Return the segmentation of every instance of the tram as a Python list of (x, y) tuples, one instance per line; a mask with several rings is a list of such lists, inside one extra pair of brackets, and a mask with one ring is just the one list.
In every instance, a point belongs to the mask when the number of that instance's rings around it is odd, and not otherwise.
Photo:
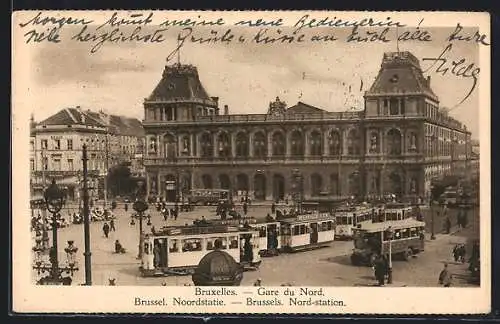
[[(410, 257), (424, 251), (424, 247), (425, 237), (424, 233), (425, 223), (411, 218), (405, 218), (405, 219), (385, 221), (358, 225), (354, 230), (354, 248), (351, 257), (351, 263), (354, 265), (372, 265), (375, 256), (379, 254), (384, 255), (390, 253), (394, 256), (401, 256), (402, 259), (408, 261)], [(390, 228), (391, 234), (391, 238), (388, 233)]]
[(400, 203), (393, 203), (389, 204), (386, 204), (383, 213), (378, 215), (383, 215), (383, 219), (379, 219), (374, 221), (389, 221), (402, 220), (412, 218), (416, 218), (418, 215), (417, 209), (416, 207)]
[(293, 252), (325, 246), (334, 241), (335, 235), (334, 216), (329, 213), (314, 213), (312, 214), (299, 215), (295, 217), (279, 220), (280, 224), (280, 233), (281, 245), (280, 250), (284, 252)]
[(142, 263), (140, 270), (143, 276), (186, 275), (192, 273), (202, 258), (208, 253), (214, 250), (214, 244), (217, 239), (222, 243), (222, 249), (230, 255), (240, 264), (247, 269), (252, 268), (254, 269), (260, 265), (261, 261), (259, 253), (259, 232), (252, 228), (239, 226), (238, 221), (235, 225), (228, 222), (220, 222), (213, 224), (209, 223), (202, 225), (193, 225), (174, 227), (165, 227), (160, 231), (146, 235), (144, 239)]
[(335, 216), (335, 223), (336, 225), (335, 230), (336, 238), (345, 240), (346, 239), (353, 239), (353, 230), (358, 224), (371, 223), (374, 216), (383, 213), (383, 208), (379, 207), (374, 208), (369, 206), (345, 206), (337, 209), (334, 214)]

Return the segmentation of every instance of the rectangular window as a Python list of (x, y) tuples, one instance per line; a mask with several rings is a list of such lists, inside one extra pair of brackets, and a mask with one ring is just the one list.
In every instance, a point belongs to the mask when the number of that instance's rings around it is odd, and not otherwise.
[(216, 238), (207, 238), (207, 243), (206, 250), (214, 250), (215, 248), (215, 241), (218, 240), (222, 243), (221, 248), (222, 249), (227, 249), (227, 238), (225, 237), (220, 237)]
[(54, 159), (53, 164), (54, 162), (54, 170), (56, 171), (60, 171), (61, 169), (61, 160), (59, 159)]
[(48, 147), (48, 140), (44, 139), (42, 140), (41, 141), (41, 146), (42, 150), (46, 150)]
[(202, 244), (201, 239), (194, 238), (192, 239), (184, 239), (182, 242), (182, 251), (184, 252), (188, 252), (201, 251), (202, 249)]
[(31, 171), (35, 171), (35, 164), (33, 159), (31, 159), (30, 162), (30, 169)]
[(73, 171), (74, 170), (73, 159), (68, 159), (67, 161), (68, 165), (68, 169), (69, 171)]
[(67, 142), (67, 150), (73, 150), (73, 141), (72, 139), (68, 139)]
[(61, 149), (61, 145), (59, 144), (61, 144), (59, 139), (55, 139), (57, 140), (54, 140), (54, 149), (59, 150)]
[(169, 239), (169, 252), (172, 253), (179, 252), (179, 244), (177, 239)]
[(43, 170), (47, 171), (48, 169), (48, 158), (46, 157), (45, 156), (42, 160)]
[(35, 146), (34, 143), (35, 145), (34, 141), (30, 141), (30, 143), (31, 151), (35, 151)]

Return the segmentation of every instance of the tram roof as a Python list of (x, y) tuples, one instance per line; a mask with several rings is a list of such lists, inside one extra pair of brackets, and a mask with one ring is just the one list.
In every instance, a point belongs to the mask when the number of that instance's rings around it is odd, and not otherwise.
[(386, 222), (369, 223), (359, 224), (360, 227), (356, 228), (368, 232), (380, 232), (386, 230), (390, 227), (393, 229), (399, 229), (413, 227), (420, 227), (425, 226), (425, 222), (418, 221), (409, 217), (408, 219), (398, 220), (384, 221)]
[(193, 235), (208, 234), (223, 233), (238, 232), (239, 229), (238, 226), (226, 225), (212, 225), (208, 224), (206, 225), (193, 225), (185, 226), (169, 227), (165, 227), (160, 230), (155, 232), (152, 236), (174, 236)]
[(279, 220), (280, 222), (289, 223), (302, 223), (314, 221), (334, 220), (335, 217), (329, 213), (316, 213), (312, 214), (308, 214), (298, 215), (294, 217), (290, 218), (287, 218)]

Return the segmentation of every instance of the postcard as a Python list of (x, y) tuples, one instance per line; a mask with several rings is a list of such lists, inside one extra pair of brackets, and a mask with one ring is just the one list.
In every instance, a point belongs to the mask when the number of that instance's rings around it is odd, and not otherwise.
[(489, 312), (491, 300), (490, 173), (490, 28), (488, 13), (430, 12), (226, 11), (109, 11), (20, 11), (13, 13), (12, 128), (12, 296), (14, 312), (46, 313), (321, 314), (476, 314)]

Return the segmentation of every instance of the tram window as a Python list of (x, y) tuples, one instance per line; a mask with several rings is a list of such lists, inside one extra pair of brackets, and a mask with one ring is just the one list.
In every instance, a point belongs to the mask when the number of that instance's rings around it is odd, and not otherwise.
[(410, 237), (418, 237), (417, 229), (415, 228), (411, 228), (410, 231)]
[(328, 222), (322, 222), (321, 224), (320, 231), (326, 231), (328, 230), (327, 226), (328, 228)]
[(186, 239), (182, 241), (182, 251), (184, 252), (201, 251), (202, 249), (201, 239)]
[(172, 253), (179, 252), (179, 247), (178, 240), (176, 239), (169, 239), (169, 252)]
[(409, 238), (410, 236), (410, 230), (408, 229), (402, 229), (401, 232), (402, 234), (402, 238)]
[(396, 240), (401, 238), (401, 234), (400, 230), (395, 230), (394, 233), (394, 239)]
[(332, 230), (333, 226), (333, 222), (332, 221), (328, 221), (327, 224), (327, 230)]
[(300, 230), (298, 225), (292, 227), (293, 229), (293, 235), (299, 235)]
[(238, 237), (234, 236), (235, 237), (230, 237), (229, 240), (230, 242), (229, 249), (238, 249)]
[(259, 237), (264, 237), (268, 236), (266, 234), (266, 228), (265, 226), (261, 226), (259, 229)]
[(291, 233), (290, 226), (288, 225), (284, 225), (281, 230), (283, 236), (284, 235), (290, 235)]
[(353, 223), (353, 218), (351, 217), (347, 217), (347, 223), (348, 225), (352, 225)]
[(144, 245), (144, 252), (145, 254), (149, 254), (149, 242), (145, 242)]

